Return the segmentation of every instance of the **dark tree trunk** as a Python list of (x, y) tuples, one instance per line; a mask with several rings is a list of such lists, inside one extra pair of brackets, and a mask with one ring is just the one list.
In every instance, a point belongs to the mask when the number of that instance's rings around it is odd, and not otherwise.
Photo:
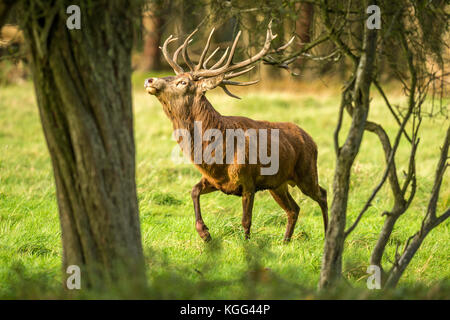
[(144, 283), (144, 264), (135, 181), (135, 153), (130, 76), (131, 72), (132, 20), (136, 11), (125, 1), (101, 1), (81, 6), (81, 30), (69, 30), (66, 26), (65, 6), (56, 11), (51, 5), (44, 2), (43, 7), (25, 5), (21, 10), (30, 10), (31, 18), (25, 21), (23, 26), (30, 48), (32, 59), (32, 72), (42, 125), (53, 165), (62, 234), (63, 252), (63, 267), (70, 265), (80, 265), (82, 286), (98, 288), (124, 280)]

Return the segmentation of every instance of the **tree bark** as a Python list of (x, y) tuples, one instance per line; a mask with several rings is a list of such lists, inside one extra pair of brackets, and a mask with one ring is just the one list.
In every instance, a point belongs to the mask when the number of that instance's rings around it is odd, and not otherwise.
[[(370, 87), (372, 76), (372, 71), (376, 54), (376, 43), (377, 33), (376, 29), (371, 30), (364, 28), (364, 40), (361, 57), (359, 59), (357, 67), (352, 99), (354, 107), (351, 126), (346, 140), (342, 147), (339, 149), (337, 159), (333, 183), (333, 198), (330, 212), (331, 214), (330, 224), (326, 235), (319, 286), (320, 288), (324, 288), (334, 284), (340, 279), (342, 270), (342, 258), (345, 236), (346, 216), (351, 168), (360, 146), (364, 132), (369, 109), (370, 99)], [(365, 2), (364, 8), (367, 7)]]
[(131, 90), (131, 56), (134, 10), (126, 1), (101, 1), (81, 6), (81, 30), (69, 30), (66, 26), (67, 15), (64, 9), (71, 4), (65, 2), (61, 9), (44, 2), (31, 4), (24, 0), (22, 10), (30, 10), (30, 18), (24, 21), (23, 26), (32, 57), (32, 72), (42, 126), (53, 165), (62, 234), (64, 275), (67, 265), (78, 265), (81, 269), (81, 286), (99, 288), (126, 280), (130, 285), (144, 283), (144, 261), (142, 248), (135, 179), (135, 145), (134, 141)]
[(385, 221), (382, 229), (377, 240), (377, 242), (372, 252), (370, 259), (370, 264), (378, 266), (382, 269), (382, 258), (386, 247), (390, 238), (396, 222), (401, 214), (393, 210), (390, 214)]

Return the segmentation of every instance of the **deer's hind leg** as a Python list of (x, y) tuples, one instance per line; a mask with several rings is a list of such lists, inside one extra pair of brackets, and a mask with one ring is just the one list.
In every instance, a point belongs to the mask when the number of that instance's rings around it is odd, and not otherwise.
[(318, 182), (317, 169), (313, 168), (309, 173), (299, 174), (299, 178), (296, 180), (297, 185), (304, 194), (312, 199), (318, 203), (320, 207), (322, 212), (325, 234), (326, 234), (328, 222), (328, 215), (327, 194), (326, 190), (319, 185)]
[(300, 209), (295, 201), (290, 194), (288, 190), (287, 184), (285, 184), (276, 189), (269, 190), (272, 196), (275, 200), (286, 213), (288, 218), (286, 230), (284, 237), (284, 241), (289, 242), (293, 234), (298, 217)]
[(211, 240), (211, 237), (207, 227), (203, 221), (201, 213), (200, 204), (200, 195), (205, 194), (212, 192), (217, 191), (217, 189), (209, 183), (206, 179), (202, 178), (199, 183), (194, 186), (192, 190), (191, 195), (193, 201), (195, 214), (196, 224), (196, 229), (200, 237), (205, 241)]

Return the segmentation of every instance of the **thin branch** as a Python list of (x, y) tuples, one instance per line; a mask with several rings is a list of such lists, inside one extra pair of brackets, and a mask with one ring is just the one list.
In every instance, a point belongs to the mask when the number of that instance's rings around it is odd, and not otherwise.
[(448, 158), (448, 153), (450, 142), (450, 125), (447, 130), (445, 141), (443, 146), (441, 150), (441, 154), (437, 168), (435, 177), (435, 181), (433, 186), (427, 212), (428, 211), (432, 219), (436, 219), (436, 210), (440, 189), (442, 182), (444, 174), (448, 166), (447, 160)]
[(356, 65), (358, 64), (359, 57), (358, 57), (352, 53), (351, 49), (346, 45), (338, 35), (338, 33), (334, 26), (331, 23), (327, 8), (329, 7), (329, 5), (328, 0), (324, 0), (322, 1), (321, 10), (321, 15), (330, 38), (338, 47), (343, 53), (351, 59), (355, 66)]
[[(386, 104), (386, 105), (398, 124), (399, 125), (401, 125), (401, 121), (400, 120), (396, 114), (385, 93), (380, 85), (376, 79), (373, 79), (373, 82), (378, 91), (382, 97)], [(411, 138), (409, 136), (405, 130), (403, 132), (405, 136), (409, 142), (412, 142)]]

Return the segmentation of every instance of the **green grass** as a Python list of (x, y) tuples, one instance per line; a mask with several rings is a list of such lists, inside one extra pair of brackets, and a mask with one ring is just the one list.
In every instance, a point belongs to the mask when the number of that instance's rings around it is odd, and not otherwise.
[[(302, 209), (291, 244), (283, 244), (282, 239), (286, 222), (286, 215), (266, 191), (257, 194), (254, 208), (251, 241), (244, 241), (241, 225), (241, 199), (218, 192), (202, 196), (202, 213), (214, 240), (206, 245), (199, 237), (194, 227), (194, 216), (190, 193), (192, 187), (201, 177), (192, 165), (172, 163), (170, 156), (177, 144), (171, 139), (172, 127), (157, 100), (143, 91), (143, 75), (134, 75), (134, 98), (137, 180), (143, 243), (146, 254), (150, 292), (145, 297), (162, 298), (314, 298), (319, 275), (323, 248), (323, 226), (319, 206), (296, 189), (290, 190)], [(32, 83), (0, 88), (0, 298), (59, 297), (61, 284), (61, 249), (59, 223), (51, 165), (40, 123)], [(242, 101), (234, 100), (216, 90), (207, 96), (221, 114), (246, 116), (258, 119), (295, 122), (312, 135), (319, 148), (319, 166), (320, 184), (328, 190), (330, 205), (332, 197), (332, 183), (335, 158), (332, 142), (339, 101), (339, 93), (278, 93), (241, 91)], [(440, 119), (424, 119), (418, 156), (418, 188), (416, 197), (410, 209), (398, 222), (387, 250), (384, 263), (388, 266), (393, 257), (397, 243), (404, 243), (420, 226), (432, 185), (436, 163), (448, 120)], [(366, 290), (366, 270), (370, 256), (383, 222), (382, 211), (390, 209), (392, 202), (387, 187), (383, 187), (363, 219), (346, 243), (343, 272), (345, 278), (355, 289), (346, 293), (330, 293), (329, 297), (364, 297), (381, 295)], [(444, 286), (448, 289), (450, 248), (450, 225), (447, 221), (430, 233), (405, 273), (392, 297), (405, 297), (405, 290), (427, 298), (428, 288)], [(371, 133), (365, 133), (364, 143), (353, 166), (347, 224), (351, 224), (382, 175), (384, 159), (378, 140)], [(389, 133), (394, 135), (397, 126), (379, 98), (375, 95), (369, 118), (385, 123)], [(450, 204), (450, 181), (448, 174), (443, 182), (438, 213)], [(408, 154), (407, 144), (401, 143), (399, 150), (399, 171), (404, 170)], [(343, 138), (349, 123), (347, 118), (340, 138)], [(406, 99), (400, 96), (393, 100), (401, 105)]]

